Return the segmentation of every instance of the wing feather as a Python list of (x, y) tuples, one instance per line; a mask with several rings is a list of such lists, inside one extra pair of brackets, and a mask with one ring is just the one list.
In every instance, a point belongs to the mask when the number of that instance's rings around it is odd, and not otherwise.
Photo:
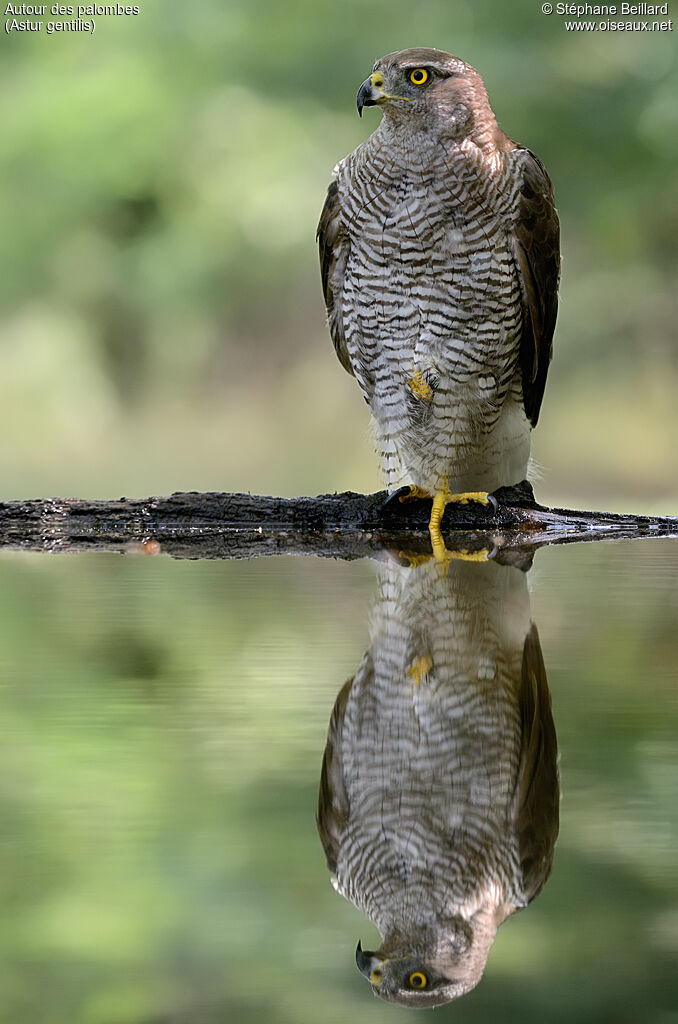
[(543, 887), (552, 869), (554, 849), (559, 827), (559, 784), (557, 762), (557, 740), (551, 712), (551, 701), (537, 628), (533, 623), (524, 643), (521, 677), (520, 706), (522, 733), (520, 762), (514, 801), (513, 820), (518, 842), (524, 895), (527, 903), (536, 897)]
[(346, 706), (354, 678), (350, 678), (342, 688), (336, 700), (331, 716), (322, 766), (316, 820), (317, 828), (326, 857), (328, 869), (334, 874), (336, 870), (342, 836), (348, 820), (349, 804), (344, 778), (343, 765), (341, 754), (341, 737)]
[(523, 299), (523, 319), (520, 350), (524, 405), (526, 414), (533, 427), (537, 423), (544, 392), (548, 370), (552, 354), (552, 345), (558, 306), (558, 289), (560, 269), (559, 223), (555, 205), (552, 184), (545, 169), (539, 159), (527, 149), (516, 147), (521, 167), (521, 182), (518, 199), (517, 216), (512, 226), (511, 242)]
[(337, 183), (335, 179), (329, 186), (325, 203), (321, 215), (317, 231), (322, 283), (330, 332), (337, 356), (348, 373), (353, 374), (353, 370), (347, 350), (341, 308), (344, 275), (349, 251), (349, 240), (342, 223)]

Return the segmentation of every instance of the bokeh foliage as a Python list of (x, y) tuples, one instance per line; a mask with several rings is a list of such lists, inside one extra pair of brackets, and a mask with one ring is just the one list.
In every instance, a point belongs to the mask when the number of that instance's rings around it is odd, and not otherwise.
[(347, 487), (374, 489), (379, 483), (362, 398), (335, 361), (325, 328), (313, 236), (332, 166), (377, 123), (378, 111), (357, 119), (354, 93), (378, 55), (410, 44), (434, 45), (455, 52), (480, 68), (501, 125), (543, 158), (555, 182), (563, 229), (562, 308), (554, 362), (534, 451), (544, 475), (540, 493), (547, 499), (661, 511), (676, 498), (676, 272), (678, 132), (676, 33), (567, 33), (559, 16), (544, 17), (535, 2), (422, 0), (415, 11), (405, 1), (201, 0), (145, 0), (136, 18), (99, 18), (95, 35), (2, 35), (0, 167), (0, 405), (4, 438), (0, 472), (6, 496), (69, 493), (103, 496), (194, 488), (296, 493)]
[[(563, 229), (564, 273), (556, 355), (535, 445), (544, 499), (669, 512), (676, 498), (676, 271), (678, 131), (676, 34), (571, 34), (531, 2), (299, 0), (142, 0), (139, 18), (98, 20), (96, 35), (0, 35), (0, 476), (3, 496), (160, 494), (181, 488), (245, 490), (287, 494), (379, 485), (362, 399), (335, 359), (325, 328), (313, 237), (331, 167), (375, 125), (378, 112), (354, 113), (355, 91), (379, 54), (408, 45), (435, 45), (455, 52), (480, 68), (502, 127), (542, 156), (556, 184)], [(331, 702), (364, 653), (371, 582), (368, 566), (295, 561), (245, 566), (108, 558), (7, 558), (0, 563), (0, 1020), (13, 1024), (215, 1024), (227, 1021), (327, 1022), (407, 1016), (371, 1000), (350, 959), (355, 938), (371, 934), (362, 917), (332, 892), (312, 823), (317, 776)], [(553, 693), (563, 772), (562, 830), (553, 877), (537, 904), (502, 927), (481, 988), (439, 1017), (460, 1022), (534, 1020), (668, 1024), (675, 1019), (678, 928), (676, 785), (675, 599), (669, 547), (541, 552), (533, 601)]]

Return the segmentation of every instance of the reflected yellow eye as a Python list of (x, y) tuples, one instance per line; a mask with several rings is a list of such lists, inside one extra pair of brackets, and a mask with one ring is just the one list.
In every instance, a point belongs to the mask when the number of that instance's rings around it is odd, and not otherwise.
[[(416, 85), (422, 85), (426, 83), (429, 78), (429, 73), (426, 69), (420, 68), (415, 68), (409, 74), (409, 78), (412, 83)], [(424, 978), (424, 985), (426, 982)]]
[(422, 989), (426, 987), (428, 980), (426, 976), (421, 972), (413, 972), (408, 979), (410, 987), (416, 989)]

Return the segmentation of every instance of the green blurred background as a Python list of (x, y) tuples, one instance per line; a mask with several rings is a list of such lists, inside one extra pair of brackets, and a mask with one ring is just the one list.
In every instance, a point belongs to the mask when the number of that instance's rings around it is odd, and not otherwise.
[(8, 497), (71, 494), (114, 497), (192, 489), (247, 490), (286, 494), (376, 488), (380, 483), (361, 396), (334, 357), (324, 320), (313, 236), (333, 165), (378, 123), (378, 111), (357, 118), (354, 94), (377, 56), (408, 45), (432, 45), (453, 51), (480, 69), (501, 126), (541, 155), (555, 183), (563, 236), (562, 306), (550, 379), (534, 448), (542, 500), (659, 512), (675, 509), (678, 359), (675, 340), (678, 136), (677, 33), (570, 33), (559, 16), (544, 17), (537, 1), (403, 0), (287, 0), (142, 0), (139, 17), (97, 18), (96, 34), (0, 36), (0, 409), (2, 494)]
[[(290, 494), (380, 486), (363, 400), (334, 357), (325, 324), (313, 234), (332, 167), (378, 123), (378, 111), (357, 119), (354, 95), (377, 55), (412, 44), (447, 48), (479, 67), (502, 127), (542, 156), (555, 183), (563, 230), (562, 308), (550, 381), (534, 447), (543, 501), (675, 512), (678, 360), (675, 339), (678, 136), (676, 34), (570, 33), (535, 2), (436, 0), (402, 1), (144, 0), (138, 18), (98, 18), (96, 35), (0, 35), (0, 474), (2, 498), (51, 494), (111, 497), (204, 488)], [(0, 560), (0, 1017), (7, 1024), (206, 1024), (228, 1021), (333, 1022), (411, 1018), (372, 999), (351, 960), (355, 941), (375, 938), (365, 919), (332, 891), (312, 819), (325, 732), (335, 694), (364, 654), (373, 584), (370, 567), (296, 559), (240, 565), (107, 557), (9, 556)], [(535, 905), (502, 926), (482, 986), (439, 1018), (461, 1022), (536, 1020), (676, 1024), (677, 885), (675, 556), (670, 544), (541, 551), (531, 576), (562, 758), (562, 828), (553, 877)]]

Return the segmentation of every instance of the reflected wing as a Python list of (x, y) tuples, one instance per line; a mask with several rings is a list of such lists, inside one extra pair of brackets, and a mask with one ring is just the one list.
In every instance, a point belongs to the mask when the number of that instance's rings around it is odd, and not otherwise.
[(348, 820), (349, 806), (344, 780), (343, 766), (341, 758), (341, 737), (346, 706), (354, 679), (350, 678), (342, 688), (335, 703), (329, 724), (327, 740), (322, 765), (316, 821), (319, 835), (326, 855), (328, 868), (332, 873), (336, 873), (340, 845), (343, 832)]
[(525, 413), (534, 427), (537, 423), (552, 353), (552, 343), (558, 307), (558, 288), (560, 268), (559, 223), (555, 207), (552, 183), (539, 159), (527, 149), (517, 148), (523, 170), (518, 200), (517, 218), (512, 227), (511, 241), (522, 293), (523, 315), (520, 355)]
[(322, 282), (330, 332), (338, 358), (349, 373), (354, 374), (347, 351), (341, 312), (341, 301), (344, 275), (349, 249), (349, 240), (343, 229), (339, 203), (337, 182), (333, 181), (329, 187), (317, 230)]
[(557, 740), (551, 712), (551, 701), (537, 629), (533, 623), (523, 648), (520, 706), (522, 734), (520, 760), (513, 814), (514, 826), (518, 840), (524, 894), (527, 904), (540, 892), (551, 871), (555, 846), (559, 825), (559, 785), (557, 763)]

